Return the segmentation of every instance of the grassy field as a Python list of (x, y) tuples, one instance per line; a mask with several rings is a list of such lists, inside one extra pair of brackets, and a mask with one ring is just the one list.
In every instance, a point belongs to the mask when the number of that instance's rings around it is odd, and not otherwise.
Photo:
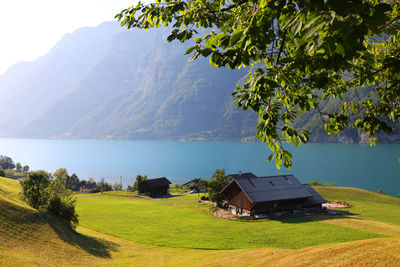
[[(135, 194), (124, 192), (112, 192), (102, 195), (80, 195), (78, 201), (81, 223), (77, 233), (53, 217), (30, 208), (18, 199), (20, 188), (17, 182), (10, 179), (0, 178), (0, 266), (108, 266), (112, 265), (123, 266), (250, 266), (270, 265), (279, 266), (318, 266), (325, 265), (358, 266), (369, 265), (396, 266), (400, 261), (400, 228), (398, 219), (399, 211), (399, 200), (356, 189), (342, 188), (317, 188), (326, 198), (347, 201), (353, 206), (349, 209), (355, 215), (345, 216), (315, 217), (313, 221), (298, 218), (286, 221), (238, 222), (215, 218), (209, 215), (207, 207), (197, 202), (198, 195), (188, 195), (163, 199), (138, 199)], [(245, 235), (249, 240), (257, 234), (266, 238), (258, 238), (256, 247), (250, 242), (245, 243), (248, 248), (231, 250), (216, 250), (181, 248), (193, 246), (191, 238), (203, 238), (202, 246), (212, 246), (213, 242), (224, 248), (229, 236), (233, 236), (232, 243), (247, 239), (238, 235)], [(164, 245), (155, 246), (155, 238), (151, 239), (150, 234), (161, 235), (150, 228), (162, 226), (165, 219), (169, 218), (166, 232), (163, 227), (159, 232), (166, 233), (174, 240), (185, 240), (180, 244), (163, 239)], [(206, 220), (200, 229), (209, 229), (199, 237), (196, 229), (198, 220)], [(373, 210), (380, 206), (390, 215), (385, 219)], [(205, 236), (214, 233), (214, 226), (222, 232), (216, 239)], [(276, 240), (268, 235), (283, 235), (290, 240), (284, 241)], [(166, 213), (151, 212), (160, 208), (167, 209)], [(135, 215), (142, 219), (140, 226), (133, 229), (138, 220)], [(333, 235), (338, 232), (348, 236), (338, 238)], [(129, 217), (121, 216), (120, 210), (125, 210)], [(188, 216), (195, 218), (181, 222), (179, 220)], [(139, 239), (147, 240), (149, 244), (136, 241)], [(150, 221), (155, 219), (160, 220), (159, 224)], [(254, 236), (249, 237), (250, 232), (255, 232)], [(299, 235), (308, 240), (301, 241)], [(285, 235), (284, 230), (292, 233)], [(119, 222), (126, 222), (129, 227)], [(302, 245), (295, 245), (296, 240)], [(104, 212), (98, 212), (102, 207)], [(290, 227), (296, 229), (291, 232)]]
[(280, 220), (268, 220), (248, 222), (222, 219), (212, 216), (207, 205), (189, 199), (198, 197), (194, 195), (187, 195), (155, 200), (136, 198), (127, 198), (126, 195), (120, 197), (97, 194), (98, 195), (78, 195), (78, 214), (80, 214), (80, 226), (129, 240), (149, 244), (161, 246), (209, 249), (232, 249), (270, 247), (270, 248), (297, 249), (309, 246), (358, 240), (378, 237), (377, 234), (341, 226), (314, 221), (310, 218), (300, 217), (289, 218)]

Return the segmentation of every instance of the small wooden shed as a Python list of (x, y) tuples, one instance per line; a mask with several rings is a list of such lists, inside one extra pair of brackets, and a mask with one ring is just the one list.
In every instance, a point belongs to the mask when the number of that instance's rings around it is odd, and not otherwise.
[(183, 189), (188, 190), (196, 190), (198, 192), (205, 192), (206, 190), (206, 188), (205, 187), (200, 185), (200, 178), (196, 178), (187, 182), (182, 185)]
[(317, 206), (324, 202), (317, 192), (310, 187), (302, 184), (292, 175), (285, 175), (262, 177), (251, 177), (245, 178), (241, 176), (235, 176), (229, 175), (234, 179), (220, 192), (225, 196), (225, 200), (229, 203), (229, 208), (233, 213), (253, 215), (258, 214), (270, 214), (276, 211), (297, 210), (303, 208), (305, 203), (309, 206)]
[(160, 178), (150, 179), (142, 181), (138, 186), (138, 188), (141, 193), (152, 197), (165, 195), (169, 194), (169, 186), (171, 183), (167, 178), (163, 177)]

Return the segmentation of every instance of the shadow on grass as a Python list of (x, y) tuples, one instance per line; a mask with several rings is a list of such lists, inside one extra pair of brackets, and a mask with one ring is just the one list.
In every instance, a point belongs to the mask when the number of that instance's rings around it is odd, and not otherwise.
[(272, 218), (271, 219), (271, 220), (278, 221), (284, 223), (303, 223), (307, 222), (324, 221), (335, 219), (352, 219), (361, 220), (358, 218), (354, 217), (354, 216), (359, 214), (352, 213), (345, 211), (341, 211), (341, 213), (339, 214), (323, 214), (306, 216), (302, 215), (296, 216), (284, 217), (276, 218), (278, 217)]
[(54, 217), (50, 215), (46, 214), (47, 216), (51, 217), (49, 220), (49, 225), (54, 231), (60, 239), (67, 243), (80, 248), (84, 250), (94, 256), (104, 258), (111, 258), (111, 252), (119, 251), (118, 250), (119, 245), (113, 242), (98, 238), (96, 238), (84, 235), (77, 232), (73, 229), (61, 219)]
[[(32, 242), (33, 247), (38, 240), (34, 236), (40, 236), (47, 235), (46, 238), (51, 239), (52, 237), (51, 228), (62, 241), (74, 246), (78, 247), (94, 256), (104, 258), (111, 258), (111, 252), (118, 250), (119, 245), (115, 243), (101, 239), (88, 236), (78, 233), (73, 229), (63, 220), (45, 212), (39, 212), (22, 207), (6, 202), (0, 201), (0, 222), (13, 228), (7, 231), (9, 240), (17, 239), (22, 236), (32, 236), (30, 240), (25, 240), (25, 242)], [(18, 236), (13, 233), (17, 228)], [(47, 224), (51, 229), (47, 228)]]

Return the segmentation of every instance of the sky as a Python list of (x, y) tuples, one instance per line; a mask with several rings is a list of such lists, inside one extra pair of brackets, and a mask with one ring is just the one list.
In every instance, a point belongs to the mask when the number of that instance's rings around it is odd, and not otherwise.
[(70, 33), (79, 28), (87, 26), (95, 26), (105, 21), (112, 21), (117, 13), (123, 9), (136, 4), (138, 0), (0, 0), (0, 31), (1, 35), (0, 44), (0, 75), (4, 73), (10, 66), (20, 61), (32, 61), (43, 55), (51, 49), (62, 37), (65, 33)]

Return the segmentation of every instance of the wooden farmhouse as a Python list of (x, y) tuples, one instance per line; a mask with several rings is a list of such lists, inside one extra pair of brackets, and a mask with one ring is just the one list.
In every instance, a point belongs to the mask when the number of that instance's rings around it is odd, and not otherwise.
[(229, 208), (232, 213), (239, 214), (247, 214), (252, 216), (258, 214), (269, 214), (279, 211), (295, 211), (307, 207), (321, 207), (322, 203), (326, 202), (311, 186), (302, 184), (292, 175), (284, 175), (264, 177), (258, 177), (251, 173), (246, 174), (230, 175), (233, 179), (221, 192), (225, 197), (225, 199), (229, 204)]
[(139, 191), (143, 194), (147, 195), (152, 197), (165, 195), (169, 194), (169, 186), (171, 183), (167, 178), (163, 177), (160, 178), (150, 179), (142, 181), (138, 186)]
[(91, 184), (82, 185), (80, 188), (80, 193), (92, 193), (96, 191), (97, 187), (95, 183), (91, 183)]

